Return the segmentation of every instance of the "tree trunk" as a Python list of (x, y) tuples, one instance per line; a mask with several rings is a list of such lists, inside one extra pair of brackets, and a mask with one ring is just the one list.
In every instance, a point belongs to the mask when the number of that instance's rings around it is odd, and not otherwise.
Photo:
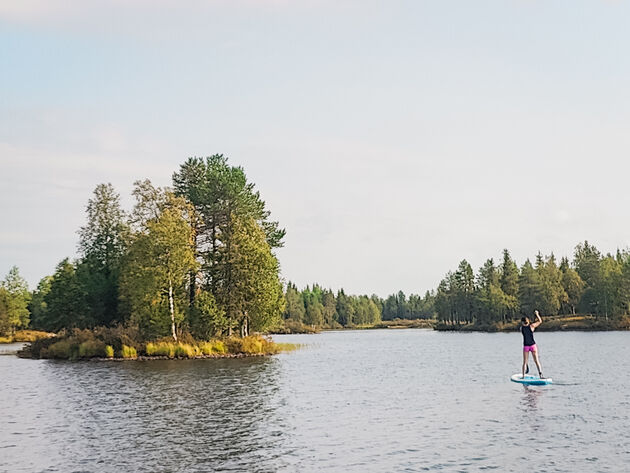
[(170, 277), (169, 280), (169, 305), (171, 317), (171, 323), (172, 335), (175, 341), (177, 341), (177, 338), (175, 325), (174, 306), (173, 290), (172, 281)]
[(245, 337), (249, 335), (249, 320), (247, 314), (245, 314), (245, 316), (242, 321), (241, 324), (241, 337)]

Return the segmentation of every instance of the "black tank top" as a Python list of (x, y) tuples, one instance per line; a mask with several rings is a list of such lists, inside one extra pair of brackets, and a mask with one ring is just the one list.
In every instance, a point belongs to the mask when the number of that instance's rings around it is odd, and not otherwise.
[(524, 346), (530, 346), (535, 345), (534, 336), (533, 338), (533, 333), (530, 326), (529, 325), (525, 325), (521, 327), (521, 331), (523, 335), (523, 340)]

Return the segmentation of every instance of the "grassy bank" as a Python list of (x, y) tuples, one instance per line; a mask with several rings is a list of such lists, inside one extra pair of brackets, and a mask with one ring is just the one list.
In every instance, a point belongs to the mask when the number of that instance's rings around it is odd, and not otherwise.
[[(589, 315), (577, 315), (575, 316), (548, 316), (543, 318), (543, 323), (536, 329), (539, 331), (565, 331), (569, 330), (580, 331), (599, 331), (630, 330), (630, 317), (628, 316), (608, 320), (602, 317), (596, 317)], [(440, 322), (435, 325), (435, 329), (441, 331), (467, 331), (504, 332), (517, 331), (520, 324), (519, 320), (504, 322), (499, 322), (490, 324), (478, 323), (456, 324), (449, 324)]]
[(6, 336), (0, 336), (0, 344), (4, 344), (24, 342), (33, 342), (40, 339), (47, 338), (54, 336), (54, 334), (47, 332), (32, 330), (20, 330), (15, 332), (15, 334)]
[(182, 337), (181, 341), (175, 342), (171, 339), (164, 339), (147, 342), (139, 342), (121, 329), (98, 329), (94, 331), (84, 330), (76, 330), (50, 338), (36, 340), (19, 355), (30, 358), (75, 360), (88, 359), (185, 359), (254, 356), (269, 355), (296, 349), (298, 345), (274, 342), (268, 338), (258, 335), (254, 335), (242, 338), (234, 337), (204, 341), (195, 340), (188, 336)]

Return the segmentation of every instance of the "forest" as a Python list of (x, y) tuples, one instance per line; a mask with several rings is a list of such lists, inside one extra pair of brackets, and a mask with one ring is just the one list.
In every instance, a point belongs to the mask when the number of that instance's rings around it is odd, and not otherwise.
[(301, 290), (292, 282), (283, 284), (275, 249), (282, 247), (286, 231), (273, 219), (254, 184), (248, 181), (243, 168), (231, 166), (223, 155), (216, 155), (206, 158), (189, 158), (173, 175), (172, 188), (157, 188), (148, 180), (136, 180), (133, 191), (135, 205), (129, 212), (121, 208), (120, 196), (110, 184), (98, 184), (87, 204), (85, 225), (79, 229), (78, 259), (62, 259), (51, 276), (43, 277), (32, 293), (14, 266), (0, 284), (0, 337), (26, 328), (53, 332), (114, 327), (134, 335), (126, 338), (142, 342), (167, 338), (177, 342), (181, 337), (198, 340), (287, 330), (296, 331), (374, 326), (381, 321), (431, 319), (450, 325), (475, 324), (481, 327), (513, 321), (538, 309), (544, 315), (588, 314), (611, 321), (630, 313), (630, 254), (627, 250), (605, 255), (586, 241), (576, 246), (572, 260), (537, 254), (533, 264), (528, 259), (519, 267), (506, 249), (499, 264), (489, 258), (476, 273), (465, 259), (455, 271), (448, 272), (437, 288), (421, 295), (398, 292), (383, 299), (376, 295), (348, 295), (342, 288), (335, 292), (316, 283)]
[(0, 335), (27, 328), (53, 332), (111, 327), (124, 328), (136, 342), (170, 337), (176, 343), (181, 336), (202, 340), (236, 334), (245, 337), (251, 332), (262, 332), (281, 321), (285, 303), (278, 262), (273, 250), (282, 246), (285, 231), (273, 220), (254, 184), (248, 181), (242, 168), (231, 166), (223, 155), (215, 155), (207, 158), (190, 158), (173, 174), (173, 188), (158, 188), (146, 179), (135, 182), (133, 193), (136, 205), (128, 212), (122, 209), (119, 195), (110, 184), (98, 184), (86, 207), (86, 224), (79, 229), (78, 258), (61, 260), (52, 275), (43, 278), (31, 293), (16, 267), (12, 268), (0, 287)]

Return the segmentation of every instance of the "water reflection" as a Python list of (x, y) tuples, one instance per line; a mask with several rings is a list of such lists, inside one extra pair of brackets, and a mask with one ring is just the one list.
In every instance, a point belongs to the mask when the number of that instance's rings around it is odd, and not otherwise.
[[(576, 345), (595, 348), (583, 367), (591, 382), (572, 386), (521, 386), (508, 380), (515, 361), (503, 354), (512, 353), (518, 334), (447, 334), (415, 330), (399, 331), (332, 332), (313, 336), (288, 336), (283, 341), (309, 344), (308, 348), (272, 358), (139, 362), (70, 363), (26, 360), (0, 355), (0, 472), (85, 471), (93, 472), (328, 471), (335, 472), (404, 471), (630, 471), (630, 436), (626, 433), (630, 417), (622, 407), (630, 405), (630, 377), (619, 375), (630, 356), (630, 333), (544, 334), (549, 344), (549, 371), (558, 379), (574, 370), (574, 361), (565, 355)], [(470, 360), (491, 359), (480, 375)]]
[(143, 363), (106, 363), (86, 369), (86, 364), (57, 363), (58, 369), (49, 379), (52, 390), (58, 393), (57, 410), (64, 420), (59, 426), (70, 433), (71, 446), (66, 450), (63, 462), (77, 468), (75, 458), (83, 458), (83, 463), (116, 464), (136, 470), (139, 463), (142, 471), (158, 471), (166, 464), (188, 471), (194, 468), (215, 471), (257, 471), (256, 460), (278, 458), (282, 452), (282, 425), (277, 416), (278, 369), (275, 360), (266, 357), (234, 360), (155, 361)]
[(522, 401), (524, 406), (531, 410), (536, 410), (540, 399), (544, 394), (544, 389), (537, 387), (533, 386), (523, 385), (523, 394)]

